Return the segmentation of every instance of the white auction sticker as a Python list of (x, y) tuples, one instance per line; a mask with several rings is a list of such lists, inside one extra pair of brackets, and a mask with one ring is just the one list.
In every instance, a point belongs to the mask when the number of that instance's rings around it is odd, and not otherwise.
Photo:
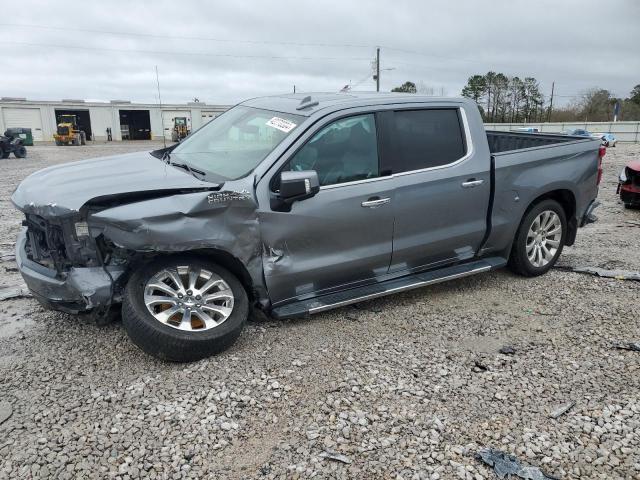
[(284, 132), (288, 133), (296, 127), (296, 124), (288, 120), (278, 117), (272, 117), (265, 125), (275, 128)]

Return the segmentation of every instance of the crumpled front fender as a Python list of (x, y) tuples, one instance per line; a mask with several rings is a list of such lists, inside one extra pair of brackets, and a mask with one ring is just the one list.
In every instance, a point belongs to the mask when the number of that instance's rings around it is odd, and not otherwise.
[(117, 206), (92, 214), (88, 220), (92, 236), (96, 237), (101, 234), (119, 248), (137, 252), (163, 252), (172, 253), (206, 249), (221, 250), (230, 254), (245, 266), (255, 285), (263, 285), (260, 233), (257, 212), (257, 205), (252, 194), (246, 189), (227, 189), (222, 191), (179, 194)]

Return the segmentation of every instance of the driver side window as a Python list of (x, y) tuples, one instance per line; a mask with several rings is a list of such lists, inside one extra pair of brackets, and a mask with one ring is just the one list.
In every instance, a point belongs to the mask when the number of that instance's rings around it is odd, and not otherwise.
[(311, 138), (289, 161), (284, 169), (293, 171), (316, 170), (321, 186), (330, 185), (379, 177), (379, 167), (375, 118), (374, 114), (368, 114), (340, 119), (324, 127)]

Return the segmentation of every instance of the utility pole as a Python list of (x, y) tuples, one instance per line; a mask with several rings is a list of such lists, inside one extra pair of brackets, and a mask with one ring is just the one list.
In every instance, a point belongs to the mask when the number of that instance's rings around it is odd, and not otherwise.
[(552, 82), (552, 88), (551, 93), (550, 104), (548, 114), (547, 121), (550, 122), (553, 105), (554, 90), (555, 82)]
[(295, 95), (296, 91), (296, 87), (297, 86), (293, 85), (293, 92)]
[(376, 91), (379, 92), (380, 90), (380, 48), (378, 47), (376, 51)]

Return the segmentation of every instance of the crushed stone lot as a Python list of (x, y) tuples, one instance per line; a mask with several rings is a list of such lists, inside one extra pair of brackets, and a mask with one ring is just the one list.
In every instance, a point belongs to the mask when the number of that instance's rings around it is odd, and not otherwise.
[[(43, 310), (33, 298), (13, 298), (0, 302), (0, 478), (221, 478), (313, 478), (490, 479), (499, 477), (476, 454), (489, 447), (512, 454), (523, 464), (538, 467), (550, 478), (640, 479), (640, 352), (616, 347), (615, 343), (640, 342), (640, 281), (599, 277), (558, 268), (541, 277), (526, 280), (504, 269), (347, 307), (301, 320), (250, 322), (235, 347), (215, 357), (191, 364), (166, 364), (141, 352), (129, 341), (120, 321), (102, 328), (83, 318)], [(598, 222), (579, 230), (576, 245), (565, 249), (559, 263), (564, 267), (584, 266), (640, 271), (640, 210), (625, 210), (615, 194), (618, 173), (627, 161), (640, 158), (640, 145), (621, 144), (606, 152)], [(23, 284), (11, 256), (22, 217), (10, 204), (10, 195), (21, 180), (38, 169), (64, 162), (158, 147), (150, 142), (125, 142), (72, 147), (38, 146), (29, 148), (28, 158), (1, 160), (0, 219), (0, 289)]]

